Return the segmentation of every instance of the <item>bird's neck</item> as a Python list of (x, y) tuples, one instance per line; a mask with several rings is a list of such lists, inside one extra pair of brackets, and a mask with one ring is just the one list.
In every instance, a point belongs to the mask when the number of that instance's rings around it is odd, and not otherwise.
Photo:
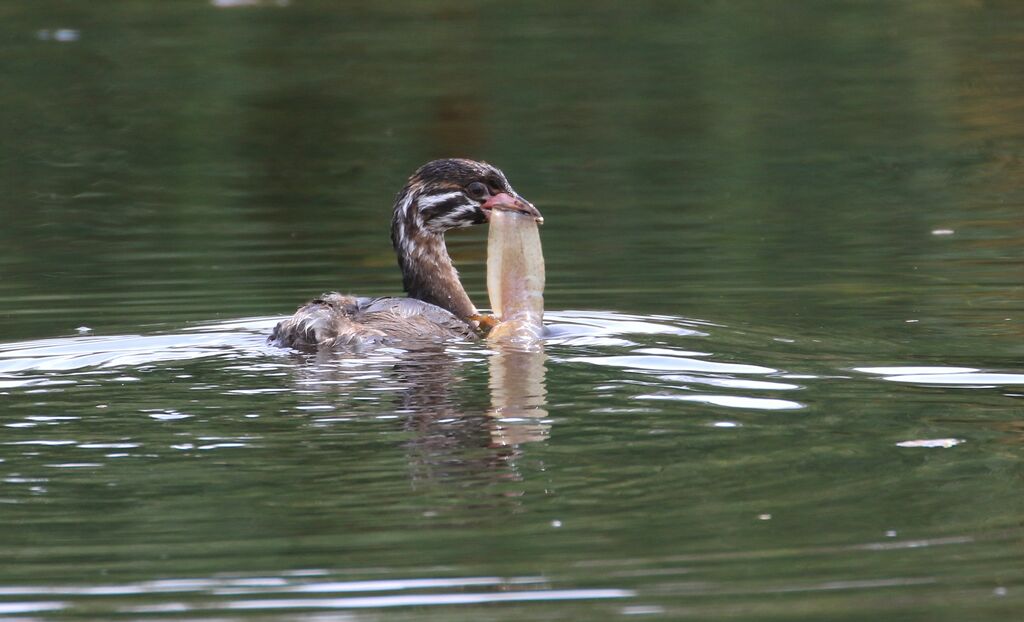
[(403, 286), (409, 296), (444, 308), (463, 320), (467, 321), (478, 312), (463, 287), (447, 250), (443, 235), (421, 230), (414, 235), (404, 238), (396, 247), (399, 263), (403, 276)]

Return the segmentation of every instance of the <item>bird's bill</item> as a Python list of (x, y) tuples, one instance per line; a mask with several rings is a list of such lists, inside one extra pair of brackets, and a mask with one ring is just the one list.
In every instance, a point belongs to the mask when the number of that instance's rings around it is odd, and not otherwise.
[(503, 192), (501, 192), (490, 197), (481, 207), (484, 212), (489, 218), (490, 210), (502, 210), (520, 213), (527, 215), (532, 216), (538, 224), (542, 224), (544, 219), (538, 210), (530, 203), (521, 197)]

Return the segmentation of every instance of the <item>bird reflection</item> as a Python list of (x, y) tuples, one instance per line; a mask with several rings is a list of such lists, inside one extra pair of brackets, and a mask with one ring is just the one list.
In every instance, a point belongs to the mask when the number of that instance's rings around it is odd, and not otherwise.
[(300, 365), (296, 368), (301, 376), (297, 383), (307, 390), (313, 389), (321, 401), (324, 394), (343, 394), (346, 410), (357, 417), (363, 413), (381, 415), (386, 400), (365, 400), (366, 391), (378, 397), (391, 391), (394, 396), (390, 414), (398, 415), (410, 437), (404, 444), (413, 484), (454, 480), (515, 481), (523, 479), (517, 464), (526, 444), (547, 439), (549, 432), (546, 405), (546, 356), (540, 344), (524, 348), (506, 344), (492, 344), (487, 356), (487, 394), (482, 393), (479, 364), (464, 353), (451, 353), (441, 344), (428, 344), (412, 349), (369, 352), (362, 356), (329, 352), (317, 353), (314, 365)]

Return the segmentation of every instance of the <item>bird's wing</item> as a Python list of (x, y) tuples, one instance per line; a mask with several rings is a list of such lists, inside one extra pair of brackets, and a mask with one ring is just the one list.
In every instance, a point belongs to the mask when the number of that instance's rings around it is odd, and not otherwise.
[(475, 336), (473, 329), (465, 322), (450, 312), (438, 306), (413, 298), (399, 298), (392, 297), (365, 300), (360, 298), (359, 319), (371, 323), (375, 320), (385, 320), (389, 317), (394, 319), (393, 325), (407, 327), (411, 337), (418, 333), (428, 337), (432, 333), (444, 333), (438, 335), (444, 337), (471, 338)]

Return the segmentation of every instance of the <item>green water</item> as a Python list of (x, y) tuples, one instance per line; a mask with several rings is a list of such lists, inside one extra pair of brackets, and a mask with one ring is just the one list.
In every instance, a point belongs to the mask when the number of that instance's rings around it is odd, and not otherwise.
[[(12, 2), (0, 9), (4, 82), (0, 133), (0, 615), (25, 620), (482, 620), (683, 619), (764, 620), (1014, 620), (1024, 606), (1024, 81), (1024, 9), (1013, 2), (408, 2), (355, 4), (297, 0), (232, 7), (196, 2)], [(393, 195), (416, 166), (440, 155), (486, 158), (543, 211), (550, 338), (532, 353), (462, 344), (440, 351), (309, 357), (265, 346), (269, 326), (305, 299), (331, 289), (371, 296), (401, 291), (387, 230)], [(451, 235), (449, 242), (470, 295), (485, 304), (483, 229)]]

